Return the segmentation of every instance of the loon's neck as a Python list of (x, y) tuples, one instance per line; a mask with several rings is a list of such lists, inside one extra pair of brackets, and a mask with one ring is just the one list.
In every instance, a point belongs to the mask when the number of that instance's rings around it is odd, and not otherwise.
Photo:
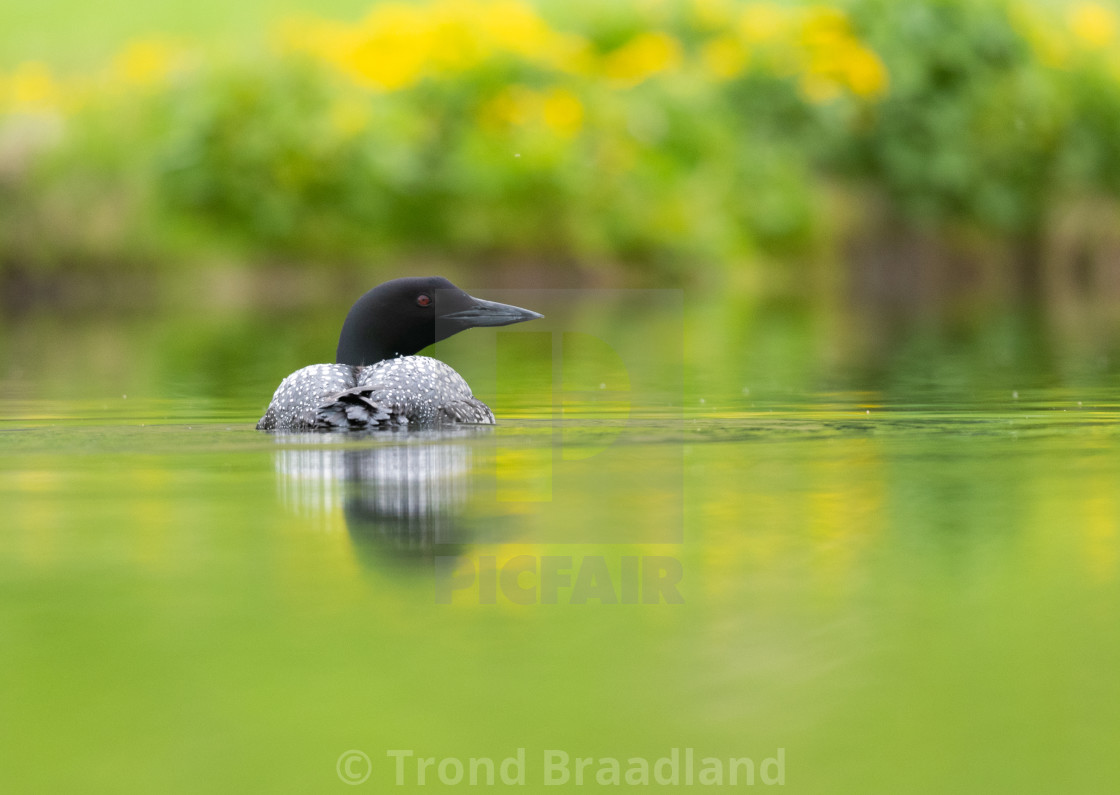
[(419, 326), (414, 322), (404, 323), (394, 312), (395, 307), (382, 295), (378, 295), (376, 288), (361, 297), (350, 310), (341, 329), (336, 356), (336, 363), (354, 366), (371, 365), (382, 360), (415, 354), (434, 341), (434, 320), (430, 329)]

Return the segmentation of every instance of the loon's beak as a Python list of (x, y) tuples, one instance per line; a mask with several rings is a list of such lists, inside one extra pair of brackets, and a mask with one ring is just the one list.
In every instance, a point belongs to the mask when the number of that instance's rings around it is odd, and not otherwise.
[(466, 328), (490, 326), (501, 326), (513, 324), (543, 317), (540, 313), (514, 306), (475, 298), (471, 295), (470, 300), (472, 304), (464, 309), (440, 316), (440, 321), (452, 321)]

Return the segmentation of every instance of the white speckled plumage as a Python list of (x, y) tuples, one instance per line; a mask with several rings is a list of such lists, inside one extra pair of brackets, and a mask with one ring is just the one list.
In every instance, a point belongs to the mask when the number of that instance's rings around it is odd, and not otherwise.
[(429, 357), (415, 355), (383, 360), (372, 365), (318, 364), (302, 368), (284, 379), (278, 387), (266, 412), (257, 425), (260, 430), (284, 429), (299, 430), (359, 429), (388, 428), (412, 424), (427, 425), (458, 423), (494, 424), (495, 418), (490, 409), (474, 397), (465, 380), (449, 365)]

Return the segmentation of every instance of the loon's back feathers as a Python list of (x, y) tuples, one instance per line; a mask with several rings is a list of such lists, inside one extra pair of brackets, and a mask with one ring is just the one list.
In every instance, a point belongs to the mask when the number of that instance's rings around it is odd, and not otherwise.
[(412, 355), (429, 345), (471, 327), (507, 325), (541, 317), (537, 312), (472, 297), (440, 277), (396, 279), (367, 292), (350, 309), (340, 335), (337, 364), (312, 365), (296, 371), (282, 381), (257, 428), (263, 430), (385, 429), (415, 424), (466, 423), (493, 424), (496, 418), (487, 406), (475, 398), (463, 378), (449, 366), (431, 357)]
[(465, 380), (449, 365), (427, 356), (408, 356), (378, 362), (367, 367), (344, 365), (314, 365), (303, 368), (284, 379), (274, 395), (268, 410), (257, 425), (257, 429), (324, 430), (344, 429), (359, 430), (392, 428), (413, 424), (432, 425), (446, 422), (494, 424), (494, 416), (487, 406), (475, 398)]
[(356, 387), (337, 396), (334, 401), (319, 408), (317, 412), (315, 430), (362, 430), (396, 428), (413, 424), (438, 425), (447, 423), (494, 424), (496, 419), (488, 406), (472, 396), (456, 399), (439, 404), (434, 413), (425, 412), (419, 416), (404, 406), (386, 401), (374, 387)]

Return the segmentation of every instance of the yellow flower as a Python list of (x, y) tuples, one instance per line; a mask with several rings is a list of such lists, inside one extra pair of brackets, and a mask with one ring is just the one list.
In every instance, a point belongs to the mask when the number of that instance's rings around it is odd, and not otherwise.
[(708, 28), (719, 28), (728, 27), (733, 21), (734, 4), (732, 0), (692, 0), (693, 14), (696, 20), (702, 25)]
[(1051, 20), (1034, 12), (1033, 8), (1018, 4), (1010, 6), (1010, 22), (1017, 32), (1027, 41), (1042, 64), (1049, 67), (1063, 67), (1069, 62), (1070, 38), (1065, 35), (1060, 26), (1052, 24)]
[(389, 2), (376, 5), (358, 25), (288, 21), (280, 31), (285, 47), (307, 53), (330, 64), (367, 87), (389, 91), (405, 89), (429, 75), (444, 75), (467, 71), (492, 58), (511, 55), (570, 72), (589, 72), (588, 44), (580, 37), (553, 31), (524, 0), (438, 0), (423, 5)]
[(740, 31), (746, 40), (752, 42), (762, 42), (777, 38), (789, 26), (790, 14), (786, 9), (772, 3), (754, 3), (747, 6), (740, 15), (739, 26)]
[[(583, 37), (553, 30), (526, 0), (434, 0), (422, 4), (390, 1), (375, 5), (366, 18), (356, 25), (329, 23), (289, 24), (284, 38), (289, 46), (330, 64), (366, 87), (387, 91), (407, 89), (426, 77), (441, 77), (471, 70), (492, 59), (513, 57), (553, 70), (607, 81), (616, 87), (633, 87), (656, 75), (682, 67), (685, 50), (676, 38), (662, 30), (647, 30), (600, 57)], [(764, 68), (802, 82), (802, 92), (813, 101), (826, 101), (838, 92), (848, 91), (865, 98), (884, 92), (888, 74), (876, 54), (858, 42), (843, 11), (822, 5), (796, 9), (768, 1), (739, 6), (734, 0), (692, 0), (694, 16), (719, 31), (699, 48), (700, 66), (714, 79), (731, 79), (743, 73), (755, 58)], [(570, 135), (582, 122), (582, 107), (574, 96), (554, 93), (529, 101), (525, 87), (512, 88), (487, 104), (482, 116), (491, 123), (524, 124), (529, 116), (559, 134)], [(668, 7), (659, 1), (641, 8), (653, 13)]]
[(167, 40), (156, 38), (136, 40), (127, 45), (113, 60), (113, 71), (125, 82), (136, 85), (148, 85), (163, 81), (173, 69), (179, 52)]
[(802, 39), (807, 43), (825, 43), (846, 40), (850, 39), (852, 35), (848, 19), (842, 10), (820, 6), (812, 6), (804, 12), (804, 20), (802, 26)]
[(700, 55), (703, 66), (708, 73), (720, 79), (729, 79), (738, 76), (745, 70), (749, 60), (749, 54), (744, 44), (734, 36), (724, 35), (706, 42), (701, 49)]
[(551, 45), (554, 34), (530, 6), (516, 0), (503, 0), (487, 4), (484, 8), (470, 10), (467, 22), (469, 26), (475, 19), (480, 21), (491, 45), (498, 48), (525, 55), (532, 55), (547, 50)]
[(1070, 15), (1070, 26), (1074, 35), (1093, 48), (1099, 49), (1107, 46), (1114, 41), (1116, 30), (1116, 17), (1113, 11), (1096, 3), (1079, 3), (1072, 11)]
[(18, 112), (29, 112), (58, 110), (61, 103), (60, 89), (48, 66), (42, 62), (30, 61), (19, 64), (8, 80), (8, 91), (10, 108)]
[(645, 32), (637, 35), (628, 42), (605, 56), (602, 68), (603, 74), (611, 81), (626, 86), (636, 85), (656, 74), (678, 67), (682, 59), (681, 46), (676, 39), (663, 32)]
[(804, 56), (799, 85), (802, 95), (811, 102), (822, 103), (835, 99), (842, 91), (847, 90), (858, 96), (867, 98), (877, 96), (885, 91), (887, 84), (887, 72), (878, 56), (859, 41), (852, 32), (848, 18), (838, 9), (817, 6), (807, 9), (804, 13), (798, 38)]
[(509, 85), (481, 108), (480, 115), (482, 123), (492, 128), (527, 127), (540, 131), (545, 130), (560, 138), (570, 138), (576, 135), (582, 127), (584, 116), (584, 107), (576, 95), (570, 90), (563, 88), (554, 88), (547, 92), (539, 92), (522, 85)]
[(577, 134), (582, 126), (584, 111), (582, 104), (573, 92), (566, 89), (558, 88), (550, 91), (544, 99), (542, 107), (543, 120), (550, 129), (561, 137), (569, 138)]
[(867, 98), (877, 96), (885, 92), (888, 82), (888, 78), (886, 69), (877, 55), (870, 50), (862, 47), (857, 47), (850, 51), (844, 65), (844, 72), (849, 89), (856, 95)]
[(337, 41), (343, 52), (341, 63), (353, 74), (370, 85), (390, 90), (405, 88), (419, 81), (430, 52), (431, 41), (421, 11), (411, 6), (399, 3), (377, 4), (356, 31), (341, 30)]

